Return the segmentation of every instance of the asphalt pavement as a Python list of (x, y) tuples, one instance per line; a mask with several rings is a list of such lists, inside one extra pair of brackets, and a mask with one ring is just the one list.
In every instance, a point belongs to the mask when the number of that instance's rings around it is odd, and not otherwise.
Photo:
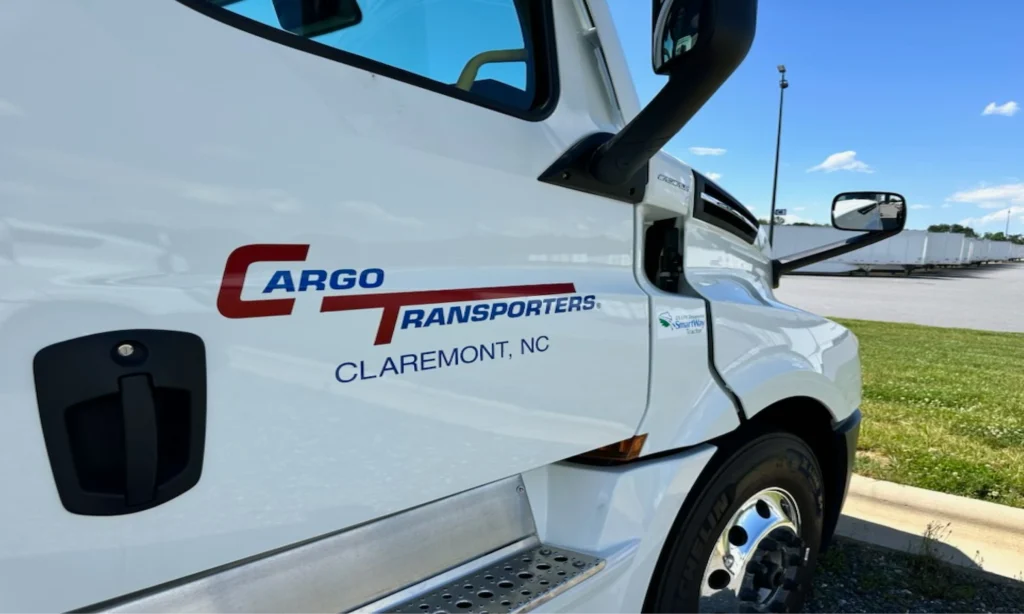
[(780, 301), (828, 317), (848, 318), (1008, 332), (1024, 332), (1024, 263), (1004, 263), (960, 269), (940, 269), (903, 276), (832, 276), (792, 275), (784, 276), (775, 294)]

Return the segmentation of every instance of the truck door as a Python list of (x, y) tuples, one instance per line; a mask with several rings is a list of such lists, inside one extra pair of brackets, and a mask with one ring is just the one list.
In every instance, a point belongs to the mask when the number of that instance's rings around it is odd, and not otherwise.
[[(648, 376), (647, 302), (632, 273), (633, 206), (544, 183), (537, 176), (580, 137), (617, 123), (573, 3), (517, 0), (368, 0), (312, 3), (293, 0), (115, 0), (99, 3), (23, 1), (5, 16), (0, 44), (5, 104), (0, 204), (5, 280), (1, 295), (0, 475), (6, 499), (0, 514), (0, 609), (65, 611), (377, 518), (630, 437), (644, 413)], [(149, 367), (176, 375), (174, 391), (156, 395), (154, 422), (129, 424), (122, 409), (162, 385)], [(66, 488), (106, 496), (104, 517), (70, 503), (55, 479), (54, 457), (65, 465)], [(121, 441), (128, 432), (186, 441), (170, 460)], [(157, 506), (151, 497), (184, 466), (196, 480)], [(194, 421), (163, 420), (177, 402), (188, 406)], [(145, 377), (131, 380), (112, 378), (135, 363)], [(98, 402), (85, 381), (114, 391)], [(94, 432), (114, 447), (94, 450)], [(111, 463), (81, 464), (96, 453)]]

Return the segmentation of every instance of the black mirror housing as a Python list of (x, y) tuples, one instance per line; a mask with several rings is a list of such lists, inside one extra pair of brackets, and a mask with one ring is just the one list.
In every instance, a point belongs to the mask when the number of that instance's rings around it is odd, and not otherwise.
[[(647, 177), (638, 175), (648, 162), (702, 107), (742, 62), (752, 45), (756, 28), (757, 0), (655, 0), (653, 19), (658, 43), (652, 42), (652, 49), (669, 41), (672, 52), (660, 57), (654, 69), (669, 76), (669, 82), (617, 135), (595, 134), (580, 141), (540, 175), (539, 179), (549, 183), (630, 202), (640, 202)], [(657, 24), (663, 14), (665, 18), (660, 30)], [(673, 16), (681, 21), (678, 26), (671, 20)]]

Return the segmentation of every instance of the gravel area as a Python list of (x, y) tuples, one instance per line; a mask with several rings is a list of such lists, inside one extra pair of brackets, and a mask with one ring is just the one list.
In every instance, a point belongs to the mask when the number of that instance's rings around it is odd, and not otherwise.
[(984, 575), (944, 564), (934, 556), (904, 553), (881, 549), (837, 537), (828, 553), (820, 560), (812, 598), (805, 603), (804, 612), (859, 612), (863, 613), (914, 612), (1024, 612), (1024, 582), (991, 578)]

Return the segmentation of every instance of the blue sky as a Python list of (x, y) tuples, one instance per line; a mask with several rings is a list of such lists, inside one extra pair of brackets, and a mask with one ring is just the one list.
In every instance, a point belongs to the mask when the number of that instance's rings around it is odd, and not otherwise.
[[(827, 222), (832, 196), (841, 191), (869, 189), (904, 193), (911, 205), (908, 228), (970, 220), (976, 229), (1003, 231), (1008, 208), (1012, 211), (1011, 233), (1024, 233), (1024, 111), (1015, 112), (1024, 102), (1024, 35), (1024, 0), (993, 0), (975, 5), (962, 1), (868, 0), (845, 2), (828, 0), (760, 0), (757, 37), (745, 62), (691, 122), (667, 145), (670, 152), (703, 172), (721, 174), (720, 184), (764, 218), (770, 204), (779, 90), (776, 64), (785, 64), (788, 70), (777, 206), (802, 219)], [(664, 81), (652, 73), (649, 58), (650, 0), (608, 0), (642, 102), (647, 103)], [(690, 147), (724, 150), (720, 155), (696, 155)], [(837, 154), (825, 168), (809, 172)], [(993, 112), (982, 114), (992, 102)]]

